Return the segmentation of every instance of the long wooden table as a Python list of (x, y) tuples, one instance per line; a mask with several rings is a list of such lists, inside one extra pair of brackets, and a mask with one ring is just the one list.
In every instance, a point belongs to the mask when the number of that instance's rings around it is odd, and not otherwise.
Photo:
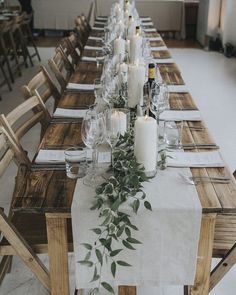
[[(45, 170), (29, 170), (21, 169), (18, 175), (13, 206), (14, 211), (37, 214), (44, 214), (46, 219), (48, 242), (48, 248), (50, 269), (51, 291), (51, 295), (69, 295), (69, 280), (68, 257), (68, 250), (73, 250), (73, 246), (72, 241), (68, 242), (68, 231), (71, 232), (71, 207), (76, 181), (67, 178), (65, 170), (59, 171), (53, 170), (49, 171)], [(211, 263), (213, 246), (215, 222), (218, 213), (236, 213), (236, 184), (232, 176), (229, 184), (201, 183), (196, 186), (203, 213), (198, 254), (197, 269), (195, 281), (195, 285), (185, 289), (186, 293), (193, 295), (208, 295)], [(72, 144), (81, 144), (81, 121), (68, 119), (63, 119), (63, 122), (54, 119), (49, 125), (43, 137), (40, 148), (47, 149), (52, 149), (56, 146), (63, 149)], [(192, 143), (213, 143), (208, 131), (203, 122), (188, 122), (185, 123), (183, 134), (183, 144)], [(90, 105), (94, 102), (94, 94), (91, 92), (85, 92), (75, 93), (65, 92), (62, 96), (58, 106), (67, 108)], [(70, 81), (81, 83), (93, 83), (93, 80), (101, 75), (101, 68), (97, 69), (96, 63), (81, 62)], [(184, 83), (178, 67), (174, 64), (168, 65), (160, 65), (160, 71), (164, 80), (168, 84), (173, 84), (180, 85)], [(188, 93), (170, 93), (170, 107), (176, 109), (197, 108), (190, 94)], [(191, 169), (193, 176), (222, 175), (230, 175), (228, 168), (195, 168)], [(136, 287), (119, 286), (119, 295), (136, 295)], [(171, 54), (167, 51), (166, 53), (162, 52), (158, 57), (163, 59)], [(92, 35), (96, 36), (101, 35), (101, 31), (92, 31)], [(190, 127), (202, 127), (202, 130), (196, 130)], [(149, 36), (159, 36), (158, 33), (153, 33)]]

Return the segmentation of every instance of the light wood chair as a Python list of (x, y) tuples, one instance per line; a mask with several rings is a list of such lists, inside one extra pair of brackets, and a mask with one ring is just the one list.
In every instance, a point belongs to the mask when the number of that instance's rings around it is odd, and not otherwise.
[(7, 132), (18, 146), (21, 146), (20, 141), (25, 134), (33, 127), (39, 123), (41, 124), (41, 136), (43, 135), (51, 119), (51, 117), (45, 105), (42, 100), (39, 96), (35, 95), (22, 103), (5, 116), (4, 114), (0, 114), (0, 123)]
[(56, 48), (56, 53), (53, 58), (48, 61), (48, 63), (52, 72), (53, 72), (56, 78), (60, 85), (61, 89), (61, 93), (65, 90), (68, 82), (74, 70), (72, 66), (68, 61), (68, 60), (65, 56), (60, 48)]
[(21, 88), (22, 93), (25, 99), (28, 99), (36, 94), (41, 98), (44, 103), (45, 103), (51, 98), (55, 99), (54, 100), (54, 111), (56, 107), (60, 98), (60, 94), (56, 86), (52, 80), (48, 72), (45, 67), (41, 66), (40, 65), (40, 69), (38, 73), (29, 81), (27, 85), (23, 85)]
[(58, 45), (58, 46), (61, 50), (67, 59), (68, 61), (71, 65), (73, 69), (77, 69), (76, 68), (80, 60), (80, 53), (79, 48), (77, 52), (76, 49), (73, 45), (71, 41), (72, 37), (70, 38), (70, 42), (68, 38), (63, 38)]
[(90, 31), (90, 27), (88, 27), (81, 16), (77, 16), (75, 20), (75, 29), (78, 35), (82, 42), (83, 46), (85, 45), (89, 36)]
[[(3, 258), (0, 264), (0, 285), (6, 273), (10, 271), (11, 257), (17, 254), (35, 275), (45, 288), (50, 292), (50, 278), (48, 270), (36, 254), (46, 253), (48, 252), (47, 231), (45, 214), (36, 214), (24, 212), (12, 212), (11, 209), (9, 214), (6, 214), (2, 208), (0, 208), (0, 230), (1, 234), (0, 239), (0, 254)], [(26, 154), (15, 141), (15, 138), (0, 124), (0, 178), (7, 169), (10, 164), (14, 159), (18, 166), (19, 166), (13, 195), (13, 199), (22, 194), (27, 186), (28, 182), (31, 182), (30, 162)], [(73, 245), (70, 219), (68, 219), (68, 240), (69, 250), (73, 252)], [(35, 184), (31, 183), (32, 189), (39, 193), (35, 187)], [(36, 99), (31, 98), (32, 104), (36, 103)]]

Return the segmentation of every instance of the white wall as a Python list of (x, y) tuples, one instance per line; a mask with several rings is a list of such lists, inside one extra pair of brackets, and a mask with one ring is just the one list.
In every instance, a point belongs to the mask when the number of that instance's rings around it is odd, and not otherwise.
[(223, 42), (224, 44), (228, 42), (232, 43), (235, 47), (236, 45), (236, 0), (225, 0), (224, 3), (224, 11), (222, 27), (223, 35)]

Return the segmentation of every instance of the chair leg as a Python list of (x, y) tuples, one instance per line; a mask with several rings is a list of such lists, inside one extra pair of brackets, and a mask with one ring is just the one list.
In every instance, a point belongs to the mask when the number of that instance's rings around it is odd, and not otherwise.
[(7, 74), (6, 74), (3, 66), (1, 62), (0, 64), (0, 68), (3, 75), (4, 81), (4, 83), (5, 81), (9, 89), (9, 91), (13, 91), (12, 90), (11, 84), (7, 76)]
[(184, 286), (184, 295), (189, 295), (189, 287), (188, 286)]
[(229, 271), (235, 264), (236, 262), (236, 242), (234, 245), (224, 258), (221, 260), (211, 272), (210, 281), (210, 286), (209, 291), (211, 291), (220, 281)]
[(3, 235), (13, 247), (17, 254), (31, 270), (36, 276), (39, 280), (44, 286), (47, 290), (50, 290), (50, 282), (49, 273), (45, 266), (23, 238), (22, 238), (20, 234), (14, 226), (8, 219), (6, 215), (4, 214), (2, 210), (0, 210), (0, 228)]
[(0, 286), (3, 281), (5, 276), (5, 275), (11, 271), (12, 261), (12, 256), (4, 256), (1, 261), (0, 266)]
[(31, 43), (33, 46), (35, 51), (35, 55), (36, 55), (39, 61), (40, 62), (41, 62), (41, 58), (40, 56), (35, 42), (30, 28), (27, 28), (28, 35), (28, 39), (29, 38)]
[(7, 50), (6, 49), (5, 44), (2, 38), (0, 38), (0, 42), (3, 53), (4, 60), (6, 63), (10, 78), (12, 83), (14, 83), (14, 79), (12, 71), (10, 65), (9, 59), (7, 54)]
[(9, 34), (9, 35), (11, 43), (13, 53), (16, 67), (18, 71), (20, 77), (21, 75), (22, 77), (22, 71), (21, 73), (20, 65), (16, 49), (16, 47), (12, 33)]

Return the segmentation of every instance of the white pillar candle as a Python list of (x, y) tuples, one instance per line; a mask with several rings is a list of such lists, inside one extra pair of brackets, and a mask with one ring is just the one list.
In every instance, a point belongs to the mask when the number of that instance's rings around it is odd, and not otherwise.
[(130, 57), (130, 40), (126, 40), (126, 46), (125, 44), (126, 51), (128, 55), (129, 59)]
[(128, 36), (129, 40), (133, 35), (135, 35), (136, 24), (134, 19), (133, 17), (129, 17), (128, 22), (128, 26), (127, 24), (128, 30)]
[(135, 134), (134, 149), (134, 153), (136, 157), (138, 162), (144, 166), (145, 170), (145, 172), (152, 172), (156, 170), (157, 160), (157, 124), (155, 119), (151, 117), (146, 116), (144, 117), (138, 117), (135, 122)]
[(120, 133), (118, 134), (124, 135), (127, 130), (127, 118), (126, 114), (120, 111), (115, 111), (111, 116), (111, 121), (112, 133), (115, 134)]
[(123, 35), (124, 29), (125, 29), (124, 22), (123, 20), (120, 20), (118, 24), (118, 29), (119, 35)]
[(119, 65), (118, 75), (120, 84), (123, 83), (127, 83), (128, 81), (128, 65), (125, 63), (123, 63)]
[(114, 40), (114, 54), (115, 56), (119, 56), (121, 54), (123, 57), (125, 53), (125, 40), (120, 37)]
[(133, 65), (129, 65), (128, 70), (128, 105), (130, 108), (134, 108), (138, 104), (142, 106), (143, 104), (143, 86), (145, 82), (145, 66), (142, 64), (135, 64)]
[(131, 63), (133, 63), (140, 59), (142, 56), (142, 37), (139, 35), (135, 35), (131, 37), (130, 42), (130, 59)]

